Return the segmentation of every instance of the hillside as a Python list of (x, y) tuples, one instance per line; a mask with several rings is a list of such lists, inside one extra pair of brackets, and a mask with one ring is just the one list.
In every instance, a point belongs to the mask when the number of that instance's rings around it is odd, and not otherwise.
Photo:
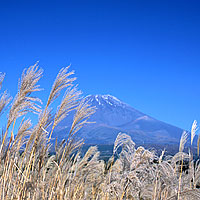
[[(121, 132), (129, 134), (133, 140), (137, 143), (141, 144), (148, 143), (154, 143), (152, 144), (160, 143), (164, 144), (169, 143), (178, 143), (182, 134), (183, 130), (179, 128), (169, 124), (163, 122), (153, 118), (135, 109), (129, 105), (121, 101), (115, 97), (111, 95), (88, 95), (86, 98), (93, 107), (94, 105), (97, 109), (95, 114), (91, 117), (90, 121), (96, 122), (86, 126), (81, 130), (79, 132), (79, 137), (84, 138), (86, 143), (91, 144), (112, 144), (114, 141), (118, 133)], [(73, 118), (71, 114), (61, 122), (55, 130), (53, 137), (61, 140), (65, 138), (66, 134), (70, 127)]]

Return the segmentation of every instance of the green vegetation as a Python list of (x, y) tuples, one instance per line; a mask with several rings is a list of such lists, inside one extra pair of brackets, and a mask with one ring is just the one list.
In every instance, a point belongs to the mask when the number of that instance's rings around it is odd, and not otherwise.
[[(68, 67), (60, 70), (53, 85), (46, 104), (42, 109), (40, 99), (31, 94), (41, 90), (38, 83), (42, 75), (42, 71), (37, 64), (30, 67), (24, 71), (20, 80), (17, 94), (13, 100), (9, 109), (6, 127), (2, 132), (2, 137), (0, 149), (0, 199), (50, 199), (59, 200), (64, 199), (71, 200), (85, 199), (104, 200), (115, 199), (119, 200), (126, 199), (151, 199), (155, 200), (192, 199), (200, 199), (200, 192), (198, 188), (200, 185), (200, 168), (199, 161), (194, 162), (192, 152), (186, 153), (183, 152), (184, 146), (187, 140), (188, 133), (184, 132), (180, 142), (179, 152), (173, 156), (165, 156), (164, 150), (159, 158), (155, 153), (141, 147), (136, 148), (134, 143), (128, 135), (119, 133), (116, 139), (113, 150), (113, 154), (107, 163), (99, 159), (100, 154), (96, 146), (90, 147), (82, 158), (80, 148), (84, 141), (76, 139), (77, 133), (83, 126), (87, 124), (90, 116), (95, 112), (95, 108), (90, 106), (84, 99), (81, 99), (81, 93), (74, 84), (75, 78), (71, 78), (74, 72), (69, 72)], [(51, 146), (51, 139), (54, 129), (60, 121), (66, 117), (71, 110), (75, 111), (74, 119), (69, 133), (66, 133), (66, 140), (63, 140), (61, 144), (55, 143), (55, 155), (50, 155), (49, 150)], [(0, 113), (3, 113), (11, 100), (6, 91), (0, 95)], [(55, 113), (51, 107), (53, 102), (58, 99), (63, 90), (66, 90), (61, 102)], [(30, 112), (38, 115), (38, 121), (34, 126), (27, 117)], [(197, 129), (196, 120), (192, 126), (191, 137), (191, 145)], [(0, 74), (0, 88), (6, 75)], [(15, 127), (20, 121), (20, 125), (16, 135), (14, 136)]]

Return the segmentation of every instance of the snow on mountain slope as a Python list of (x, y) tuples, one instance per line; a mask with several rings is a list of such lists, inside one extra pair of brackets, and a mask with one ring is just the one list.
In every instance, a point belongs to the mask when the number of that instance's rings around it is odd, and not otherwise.
[[(113, 143), (116, 137), (119, 132), (124, 132), (130, 135), (135, 142), (140, 143), (178, 143), (181, 136), (183, 130), (174, 126), (168, 124), (155, 119), (135, 109), (129, 105), (121, 101), (115, 97), (111, 95), (89, 95), (85, 97), (92, 106), (96, 106), (97, 109), (95, 114), (91, 117), (90, 121), (93, 121), (97, 123), (87, 125), (83, 129), (79, 131), (79, 137), (84, 138), (86, 143), (100, 144), (109, 144)], [(72, 116), (69, 116), (61, 122), (53, 135), (54, 137), (58, 137), (60, 140), (65, 137), (72, 121)]]

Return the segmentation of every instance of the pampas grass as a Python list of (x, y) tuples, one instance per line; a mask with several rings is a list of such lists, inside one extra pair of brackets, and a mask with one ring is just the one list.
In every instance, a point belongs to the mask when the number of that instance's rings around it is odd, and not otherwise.
[(182, 152), (184, 148), (184, 146), (187, 141), (188, 137), (188, 133), (185, 131), (183, 131), (180, 141), (179, 150), (179, 152)]
[(192, 125), (191, 132), (191, 146), (193, 142), (193, 140), (194, 138), (197, 130), (198, 130), (197, 122), (195, 119)]
[[(7, 123), (3, 132), (0, 151), (0, 199), (4, 200), (9, 199), (18, 200), (22, 199), (45, 200), (79, 200), (116, 200), (133, 199), (143, 200), (196, 199), (200, 199), (200, 168), (199, 161), (193, 162), (191, 151), (187, 153), (183, 152), (188, 136), (187, 132), (183, 132), (180, 142), (179, 152), (173, 156), (165, 156), (165, 151), (159, 156), (154, 152), (148, 150), (141, 146), (136, 148), (135, 144), (132, 140), (131, 137), (124, 133), (119, 133), (114, 144), (113, 154), (109, 161), (105, 162), (99, 158), (100, 153), (96, 146), (90, 147), (85, 155), (81, 156), (81, 147), (84, 141), (77, 137), (79, 130), (90, 122), (89, 118), (95, 112), (95, 108), (90, 105), (85, 99), (81, 98), (81, 93), (74, 84), (76, 78), (72, 77), (74, 73), (67, 67), (60, 70), (53, 84), (48, 98), (46, 104), (41, 102), (39, 98), (35, 97), (35, 93), (41, 90), (38, 84), (43, 72), (36, 62), (36, 64), (23, 71), (19, 84), (18, 91), (10, 106)], [(65, 139), (59, 143), (56, 139), (55, 148), (55, 155), (50, 155), (51, 139), (55, 128), (70, 112), (74, 112), (74, 116), (70, 131), (66, 135)], [(3, 113), (12, 99), (5, 90), (0, 97), (0, 113)], [(38, 121), (34, 125), (28, 117), (28, 113), (33, 113), (38, 115)], [(53, 102), (59, 100), (59, 96), (64, 93), (60, 104), (55, 111), (51, 106)], [(196, 120), (192, 126), (191, 137), (191, 145), (197, 129)], [(5, 78), (5, 74), (0, 74), (0, 89)], [(19, 124), (17, 131), (15, 123)], [(11, 135), (10, 139), (7, 135)]]

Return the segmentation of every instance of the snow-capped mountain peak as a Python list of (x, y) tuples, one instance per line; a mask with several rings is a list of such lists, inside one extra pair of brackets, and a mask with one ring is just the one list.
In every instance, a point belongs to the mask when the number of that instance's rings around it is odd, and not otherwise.
[[(89, 95), (85, 97), (89, 104), (96, 107), (96, 111), (91, 117), (89, 121), (96, 122), (86, 126), (79, 132), (80, 136), (86, 140), (86, 143), (113, 143), (116, 137), (119, 132), (123, 132), (129, 134), (135, 142), (160, 143), (179, 142), (181, 135), (183, 130), (178, 128), (155, 119), (150, 116), (143, 113), (137, 110), (113, 96), (109, 94), (104, 95)], [(67, 130), (68, 130), (73, 119), (73, 116), (68, 115), (66, 119), (63, 120), (57, 128), (56, 134), (62, 141), (63, 134), (65, 135)], [(69, 127), (64, 129), (63, 127)]]
[(120, 105), (123, 106), (128, 105), (124, 103), (117, 98), (109, 94), (103, 95), (99, 95), (99, 94), (97, 95), (89, 95), (85, 97), (90, 102), (94, 104), (96, 101), (96, 105), (103, 106), (107, 105), (114, 106), (115, 106), (115, 107)]

